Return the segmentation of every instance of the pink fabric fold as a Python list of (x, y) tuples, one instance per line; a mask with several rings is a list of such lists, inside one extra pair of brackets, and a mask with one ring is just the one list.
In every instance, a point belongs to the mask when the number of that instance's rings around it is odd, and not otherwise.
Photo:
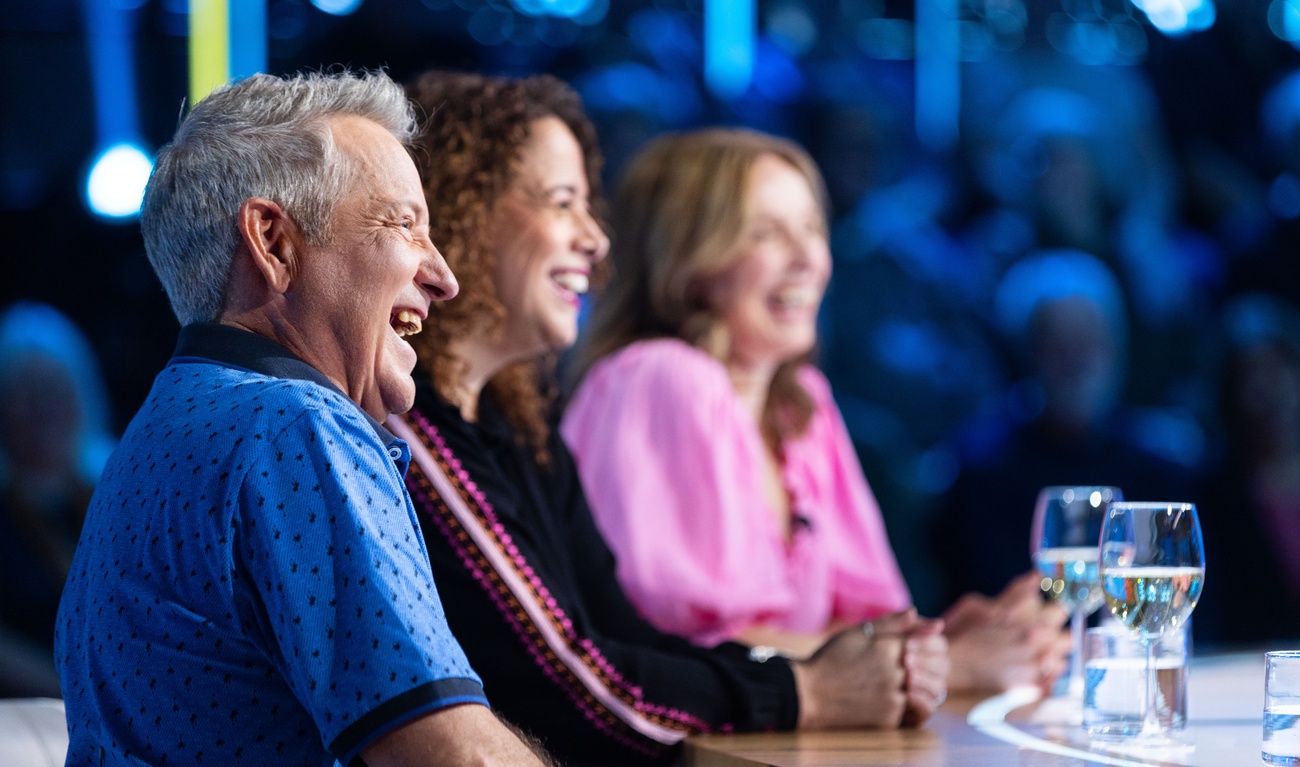
[(888, 541), (878, 507), (865, 479), (826, 380), (816, 368), (804, 367), (798, 375), (814, 401), (815, 411), (808, 432), (785, 446), (783, 476), (795, 513), (802, 519), (788, 544), (762, 491), (763, 443), (756, 420), (734, 393), (724, 366), (709, 355), (673, 338), (638, 342), (601, 361), (589, 373), (565, 413), (561, 432), (573, 451), (596, 520), (618, 559), (617, 575), (635, 605), (657, 627), (709, 645), (759, 625), (797, 632), (819, 632), (836, 620), (859, 621), (907, 606), (911, 600)]

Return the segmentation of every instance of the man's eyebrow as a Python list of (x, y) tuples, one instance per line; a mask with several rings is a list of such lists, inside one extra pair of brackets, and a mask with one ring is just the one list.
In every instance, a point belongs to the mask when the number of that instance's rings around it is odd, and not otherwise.
[(419, 209), (419, 200), (403, 198), (390, 197), (381, 200), (380, 208), (385, 214), (403, 213), (407, 212), (416, 213)]

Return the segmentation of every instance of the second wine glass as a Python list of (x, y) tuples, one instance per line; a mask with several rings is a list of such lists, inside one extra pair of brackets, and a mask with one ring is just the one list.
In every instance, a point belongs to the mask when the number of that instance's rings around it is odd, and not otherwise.
[(1071, 615), (1072, 651), (1068, 688), (1068, 695), (1081, 698), (1083, 691), (1082, 646), (1084, 629), (1089, 616), (1102, 605), (1103, 597), (1098, 571), (1098, 546), (1103, 522), (1110, 504), (1123, 500), (1121, 489), (1109, 486), (1052, 486), (1041, 489), (1036, 502), (1030, 546), (1034, 565), (1042, 577), (1042, 589)]
[(1143, 725), (1132, 745), (1142, 748), (1164, 748), (1172, 744), (1158, 717), (1156, 642), (1164, 635), (1183, 629), (1199, 597), (1205, 572), (1204, 551), (1196, 506), (1189, 503), (1117, 503), (1111, 505), (1102, 528), (1100, 548), (1100, 571), (1105, 599), (1110, 610), (1146, 648), (1146, 676)]

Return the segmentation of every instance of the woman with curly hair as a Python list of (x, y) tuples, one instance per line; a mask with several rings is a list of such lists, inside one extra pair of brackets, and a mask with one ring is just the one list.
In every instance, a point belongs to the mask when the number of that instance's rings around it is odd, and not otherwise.
[[(657, 627), (709, 644), (725, 639), (775, 646), (802, 657), (844, 626), (906, 607), (911, 602), (877, 507), (825, 378), (811, 363), (818, 310), (831, 273), (822, 177), (809, 156), (791, 141), (745, 129), (710, 129), (661, 137), (640, 153), (626, 170), (614, 208), (613, 277), (596, 303), (578, 364), (583, 378), (565, 413), (563, 430), (580, 470), (596, 518), (617, 558), (619, 579), (637, 608)], [(998, 690), (1027, 682), (1047, 685), (1061, 670), (1068, 639), (1060, 629), (1065, 613), (1042, 602), (1036, 578), (1018, 578), (997, 600), (971, 594), (945, 616), (954, 690)]]
[(599, 157), (594, 133), (573, 90), (547, 75), (514, 80), (433, 71), (411, 83), (409, 93), (433, 118), (421, 143), (433, 238), (461, 285), (457, 301), (434, 304), (423, 332), (413, 338), (421, 363), (415, 408), (389, 425), (412, 449), (408, 479), (449, 623), (501, 715), (532, 734), (566, 765), (667, 764), (677, 757), (677, 744), (689, 733), (851, 726), (893, 726), (925, 720), (944, 691), (946, 648), (935, 627), (907, 611), (885, 616), (861, 630), (856, 626), (832, 638), (814, 659), (791, 663), (731, 642), (704, 648), (654, 629), (639, 617), (614, 578), (615, 564), (590, 515), (571, 457), (549, 423), (554, 355), (575, 342), (580, 301), (607, 252), (608, 239), (600, 223)]

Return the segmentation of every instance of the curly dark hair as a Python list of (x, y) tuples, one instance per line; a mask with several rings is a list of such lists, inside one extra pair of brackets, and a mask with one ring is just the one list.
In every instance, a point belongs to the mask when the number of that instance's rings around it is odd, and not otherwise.
[[(572, 132), (582, 149), (593, 215), (603, 228), (605, 219), (600, 181), (602, 160), (595, 132), (574, 89), (548, 74), (516, 79), (443, 71), (429, 71), (407, 85), (407, 94), (428, 117), (426, 129), (416, 142), (415, 150), (431, 218), (431, 237), (458, 280), (461, 291), (453, 301), (432, 303), (425, 329), (412, 339), (423, 370), (441, 395), (450, 400), (465, 372), (465, 362), (453, 353), (449, 341), (471, 334), (499, 331), (506, 317), (492, 278), (494, 265), (488, 228), (492, 207), (515, 179), (533, 121), (547, 117), (559, 118)], [(548, 466), (549, 412), (557, 392), (554, 354), (509, 366), (488, 381), (485, 391), (501, 409), (521, 444), (531, 446), (539, 462)], [(599, 281), (601, 263), (593, 276)]]

